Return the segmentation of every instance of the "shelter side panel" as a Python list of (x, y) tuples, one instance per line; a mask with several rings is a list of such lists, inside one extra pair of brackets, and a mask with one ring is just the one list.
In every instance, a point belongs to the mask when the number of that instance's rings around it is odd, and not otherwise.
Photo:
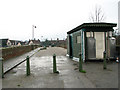
[(73, 57), (75, 57), (79, 58), (79, 54), (81, 51), (81, 32), (75, 32), (77, 33), (73, 33)]
[(105, 45), (104, 32), (95, 32), (96, 46), (96, 58), (99, 59), (103, 59), (103, 53), (105, 50)]

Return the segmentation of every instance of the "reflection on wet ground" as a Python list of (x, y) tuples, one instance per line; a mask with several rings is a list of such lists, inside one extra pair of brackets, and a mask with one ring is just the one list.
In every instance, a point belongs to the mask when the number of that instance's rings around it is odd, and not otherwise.
[(40, 48), (38, 48), (34, 50), (26, 53), (20, 56), (15, 57), (11, 59), (6, 60), (3, 62), (4, 66), (4, 72), (5, 72), (11, 68), (25, 59), (26, 59), (27, 56), (31, 56), (32, 55), (40, 50)]
[[(5, 77), (3, 80), (3, 88), (93, 88), (97, 87), (110, 88), (114, 88), (118, 86), (117, 68), (117, 64), (113, 62), (112, 63), (108, 63), (108, 70), (103, 70), (103, 67), (102, 62), (98, 63), (90, 63), (92, 62), (83, 63), (83, 67), (86, 71), (88, 73), (80, 73), (78, 69), (78, 62), (73, 61), (67, 57), (65, 56), (66, 52), (66, 50), (62, 48), (53, 47), (55, 48), (49, 48), (45, 50), (42, 50), (38, 52), (32, 57), (31, 56), (30, 60), (31, 75), (26, 77), (26, 62), (23, 63), (5, 75)], [(57, 74), (54, 74), (53, 71), (53, 56), (52, 56), (55, 52), (56, 56), (57, 70), (61, 73)]]

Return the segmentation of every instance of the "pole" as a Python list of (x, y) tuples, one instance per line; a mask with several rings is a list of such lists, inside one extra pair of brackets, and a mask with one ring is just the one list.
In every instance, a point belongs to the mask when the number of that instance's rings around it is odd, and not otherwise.
[(34, 41), (34, 25), (32, 25), (32, 38)]
[(27, 60), (26, 63), (26, 75), (29, 76), (30, 74), (30, 67), (29, 56), (27, 56), (26, 59)]
[(0, 78), (4, 78), (4, 74), (3, 67), (3, 58), (0, 58)]
[(59, 71), (57, 71), (56, 62), (56, 55), (54, 53), (53, 58), (53, 73), (59, 73)]
[(53, 58), (53, 72), (55, 73), (57, 71), (56, 66), (56, 55), (54, 53)]
[(104, 36), (105, 42), (105, 52), (106, 50), (106, 32), (104, 32)]
[(103, 69), (107, 69), (106, 60), (106, 51), (104, 51), (104, 59), (103, 64), (104, 62), (103, 66)]
[(82, 70), (82, 59), (81, 58), (82, 54), (80, 52), (79, 57), (79, 69), (80, 73)]

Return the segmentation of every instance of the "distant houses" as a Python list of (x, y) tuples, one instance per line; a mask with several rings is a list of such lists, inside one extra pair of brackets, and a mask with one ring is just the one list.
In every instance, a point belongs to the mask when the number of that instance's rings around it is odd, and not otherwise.
[(8, 38), (7, 45), (8, 46), (18, 46), (25, 45), (25, 42), (20, 41), (16, 40), (9, 40)]
[(21, 41), (17, 40), (4, 39), (0, 39), (0, 47), (6, 47), (17, 46), (26, 45), (26, 42)]
[(46, 40), (43, 42), (41, 42), (42, 47), (43, 46), (47, 46), (48, 48), (48, 46), (55, 47), (53, 46), (60, 47), (67, 48), (67, 39), (63, 40), (59, 40), (59, 38), (56, 39), (58, 40)]
[(59, 38), (56, 39), (58, 40), (46, 40), (42, 42), (38, 39), (36, 40), (37, 39), (31, 40), (29, 39), (28, 41), (24, 41), (23, 43), (23, 41), (15, 40), (11, 40), (7, 38), (8, 39), (0, 39), (0, 47), (12, 47), (16, 46), (29, 45), (36, 45), (49, 47), (47, 46), (55, 47), (53, 46), (60, 47), (67, 48), (67, 39), (63, 40), (59, 40)]
[(37, 40), (33, 39), (35, 40), (30, 40), (28, 41), (28, 45), (40, 45), (41, 44), (39, 39)]

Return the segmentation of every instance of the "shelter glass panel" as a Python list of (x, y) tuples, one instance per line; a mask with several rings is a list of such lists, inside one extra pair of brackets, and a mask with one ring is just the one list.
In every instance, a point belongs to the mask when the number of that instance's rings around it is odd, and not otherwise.
[(77, 36), (77, 40), (76, 38), (77, 42), (76, 40), (77, 43), (81, 43), (81, 36)]

